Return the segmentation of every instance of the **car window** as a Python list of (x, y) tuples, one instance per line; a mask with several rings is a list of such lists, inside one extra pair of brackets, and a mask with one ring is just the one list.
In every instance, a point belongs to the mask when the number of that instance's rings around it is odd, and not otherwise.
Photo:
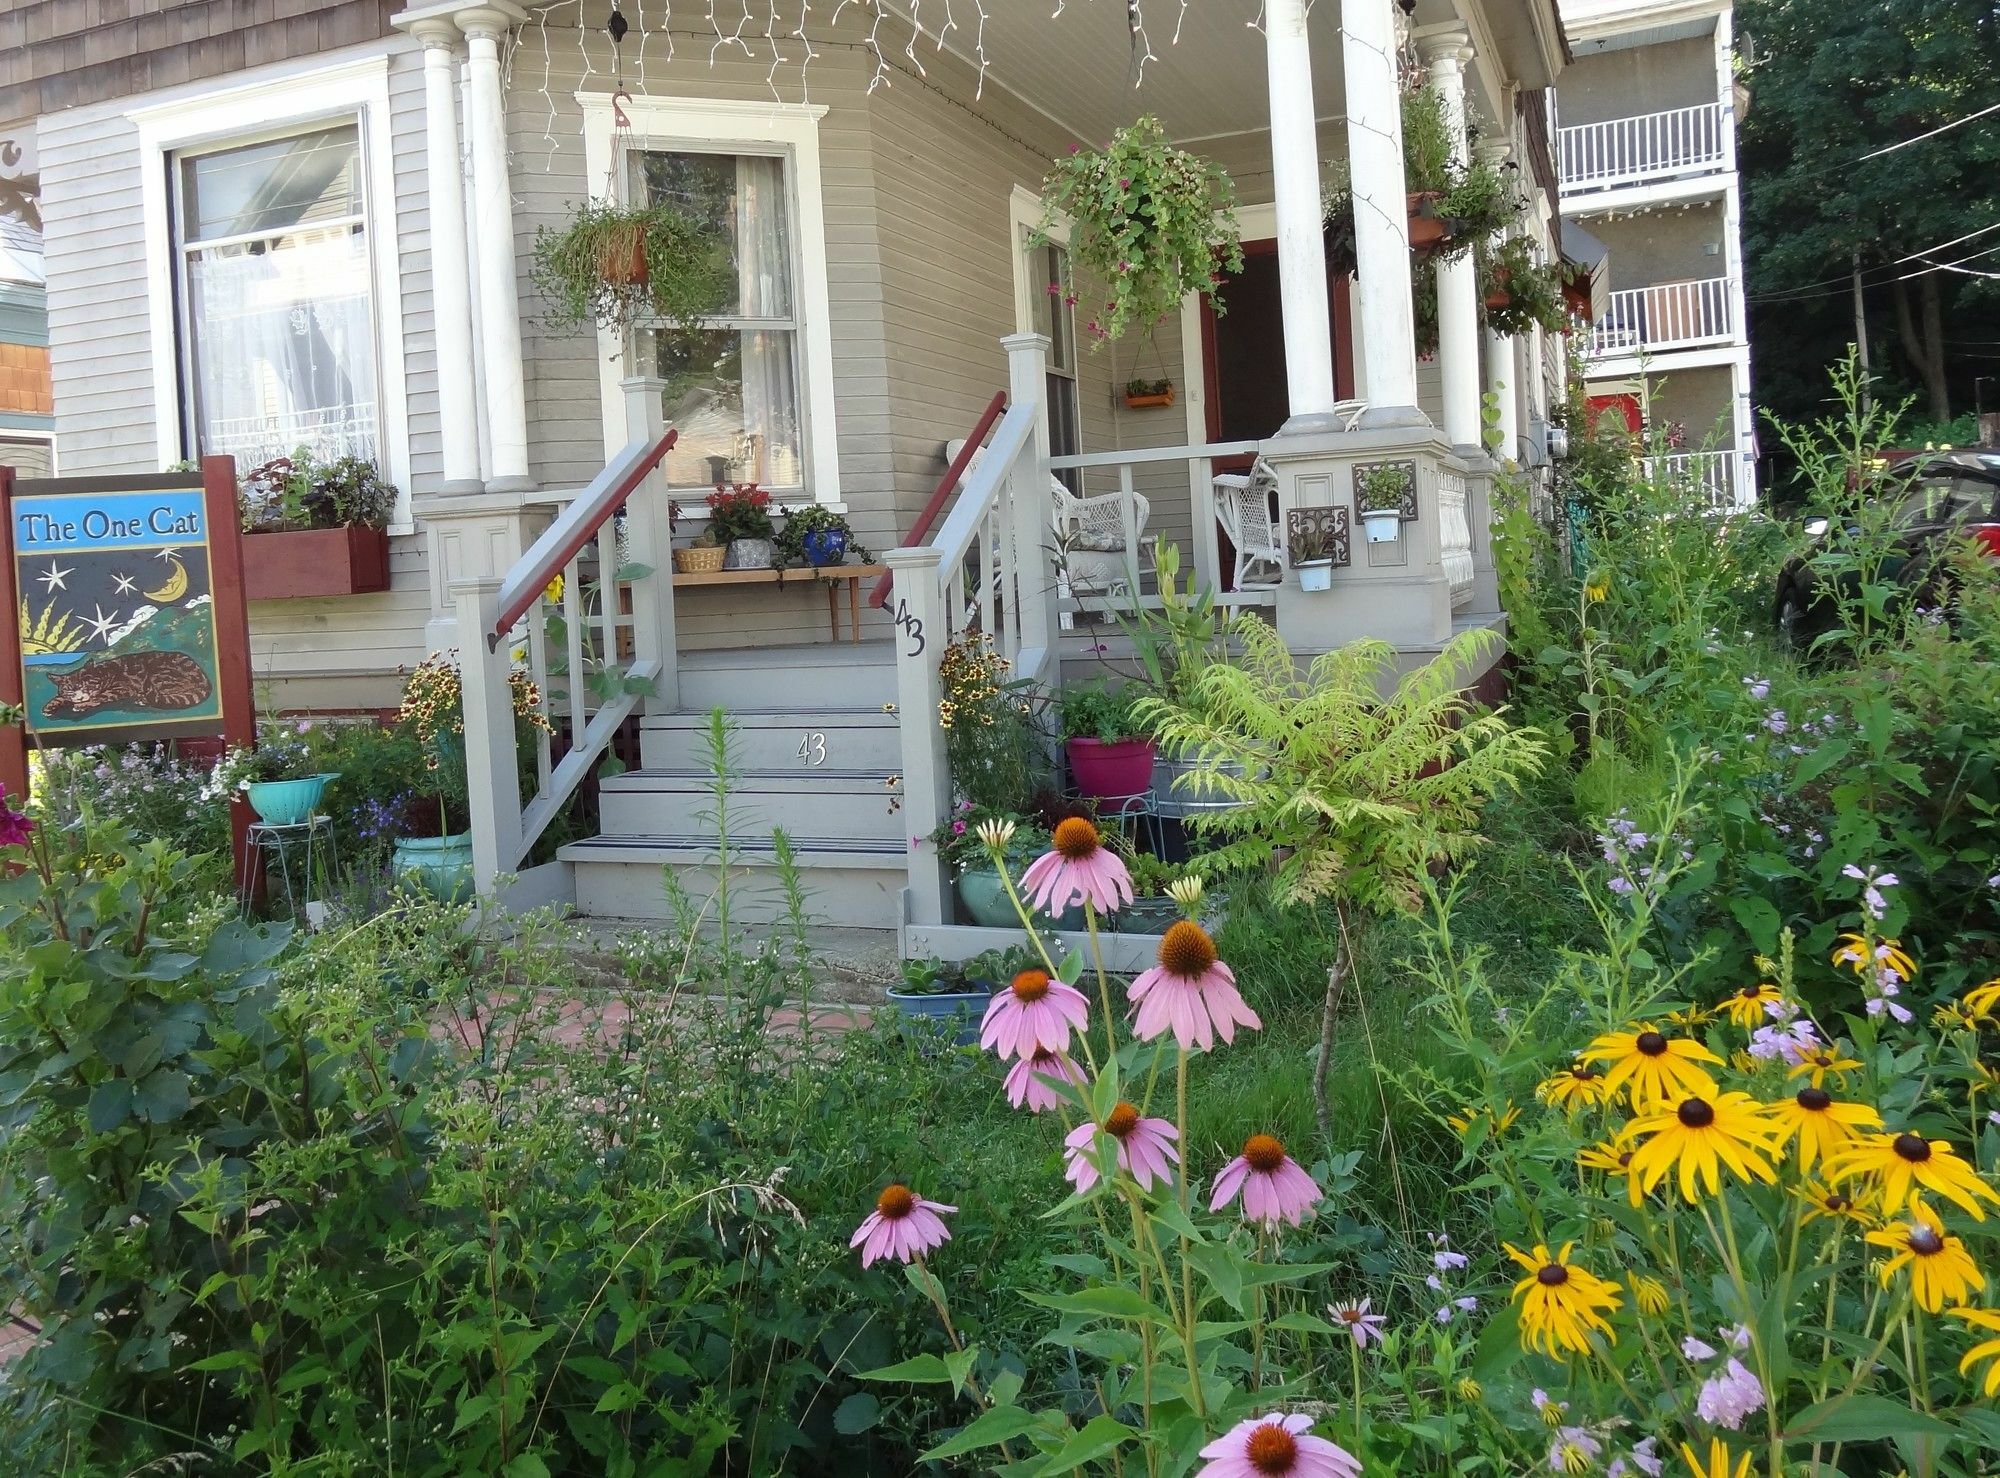
[(1964, 508), (1961, 517), (1974, 521), (1992, 521), (2000, 510), (2000, 485), (1983, 478), (1962, 476), (1955, 480), (1953, 487), (1954, 500)]
[(1970, 486), (1957, 480), (1928, 479), (1907, 493), (1897, 510), (1893, 522), (1897, 529), (1909, 529), (1963, 521), (1972, 516), (1984, 516), (1991, 501), (1989, 489), (1983, 498), (1973, 493)]

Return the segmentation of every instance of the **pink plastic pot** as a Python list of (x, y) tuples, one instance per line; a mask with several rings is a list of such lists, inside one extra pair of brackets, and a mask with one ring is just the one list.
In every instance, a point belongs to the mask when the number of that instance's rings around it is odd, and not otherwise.
[(1140, 738), (1106, 742), (1087, 737), (1072, 737), (1065, 742), (1068, 762), (1079, 793), (1083, 797), (1100, 801), (1121, 802), (1143, 794), (1150, 788), (1156, 751), (1153, 740)]

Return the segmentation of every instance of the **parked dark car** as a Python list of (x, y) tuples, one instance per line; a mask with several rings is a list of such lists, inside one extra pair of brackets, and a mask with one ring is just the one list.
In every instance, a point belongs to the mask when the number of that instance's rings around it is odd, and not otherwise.
[[(1922, 455), (1885, 472), (1874, 497), (1895, 504), (1890, 523), (1895, 543), (1878, 577), (1897, 586), (1903, 600), (1946, 611), (1951, 607), (1955, 577), (1947, 557), (1959, 539), (1975, 539), (1993, 560), (2000, 561), (2000, 451), (1972, 451)], [(1805, 528), (1814, 541), (1811, 549), (1788, 560), (1778, 575), (1773, 611), (1780, 635), (1799, 644), (1810, 642), (1837, 623), (1840, 599), (1858, 594), (1859, 575), (1853, 570), (1828, 570), (1814, 561), (1826, 549), (1832, 528), (1828, 517), (1809, 519)]]

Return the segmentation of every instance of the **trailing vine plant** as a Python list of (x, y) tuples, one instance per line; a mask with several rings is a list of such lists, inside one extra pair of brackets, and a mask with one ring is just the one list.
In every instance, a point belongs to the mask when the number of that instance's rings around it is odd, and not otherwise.
[(1523, 334), (1538, 325), (1548, 332), (1564, 332), (1569, 326), (1569, 314), (1563, 295), (1565, 276), (1562, 266), (1541, 261), (1531, 240), (1517, 235), (1500, 242), (1482, 241), (1475, 249), (1483, 323), (1490, 329), (1501, 334)]
[(1173, 147), (1158, 119), (1148, 114), (1116, 132), (1104, 150), (1078, 149), (1057, 163), (1043, 183), (1044, 211), (1035, 239), (1046, 245), (1064, 218), (1070, 222), (1070, 282), (1048, 285), (1076, 302), (1078, 274), (1104, 286), (1105, 300), (1085, 328), (1098, 341), (1118, 338), (1133, 327), (1149, 328), (1176, 312), (1187, 293), (1214, 291), (1222, 273), (1240, 271), (1243, 261), (1233, 187), (1226, 173), (1214, 163)]
[[(1443, 241), (1413, 250), (1414, 266), (1452, 262), (1513, 220), (1526, 206), (1520, 192), (1502, 168), (1475, 158), (1461, 165), (1453, 160), (1449, 127), (1439, 95), (1428, 87), (1406, 88), (1401, 95), (1405, 188), (1408, 195), (1424, 197), (1415, 208), (1449, 223)], [(1344, 158), (1329, 165), (1322, 189), (1322, 214), (1329, 252), (1336, 263), (1351, 271), (1354, 259), (1354, 205), (1350, 167)]]
[(714, 232), (673, 206), (662, 204), (630, 208), (592, 199), (580, 205), (567, 227), (538, 229), (530, 280), (546, 304), (543, 323), (558, 331), (579, 331), (595, 327), (622, 332), (663, 320), (673, 330), (693, 332), (730, 297), (730, 264), (726, 245)]

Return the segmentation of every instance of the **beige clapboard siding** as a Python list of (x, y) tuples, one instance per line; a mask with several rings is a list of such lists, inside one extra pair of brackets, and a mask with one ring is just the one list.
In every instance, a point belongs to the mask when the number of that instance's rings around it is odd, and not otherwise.
[[(52, 363), (57, 385), (56, 426), (61, 464), (66, 475), (127, 474), (159, 470), (157, 405), (177, 393), (174, 384), (154, 385), (138, 132), (119, 108), (54, 112), (39, 124)], [(405, 536), (393, 541), (390, 592), (342, 599), (256, 603), (250, 611), (254, 676), (285, 706), (392, 706), (399, 691), (398, 668), (420, 659), (429, 598), (422, 539)], [(419, 489), (437, 475), (435, 390), (428, 315), (428, 227), (423, 176), (421, 50), (399, 36), (370, 48), (387, 55), (397, 220), (374, 224), (378, 248), (391, 241), (398, 252), (405, 306), (405, 355), (414, 482)]]

